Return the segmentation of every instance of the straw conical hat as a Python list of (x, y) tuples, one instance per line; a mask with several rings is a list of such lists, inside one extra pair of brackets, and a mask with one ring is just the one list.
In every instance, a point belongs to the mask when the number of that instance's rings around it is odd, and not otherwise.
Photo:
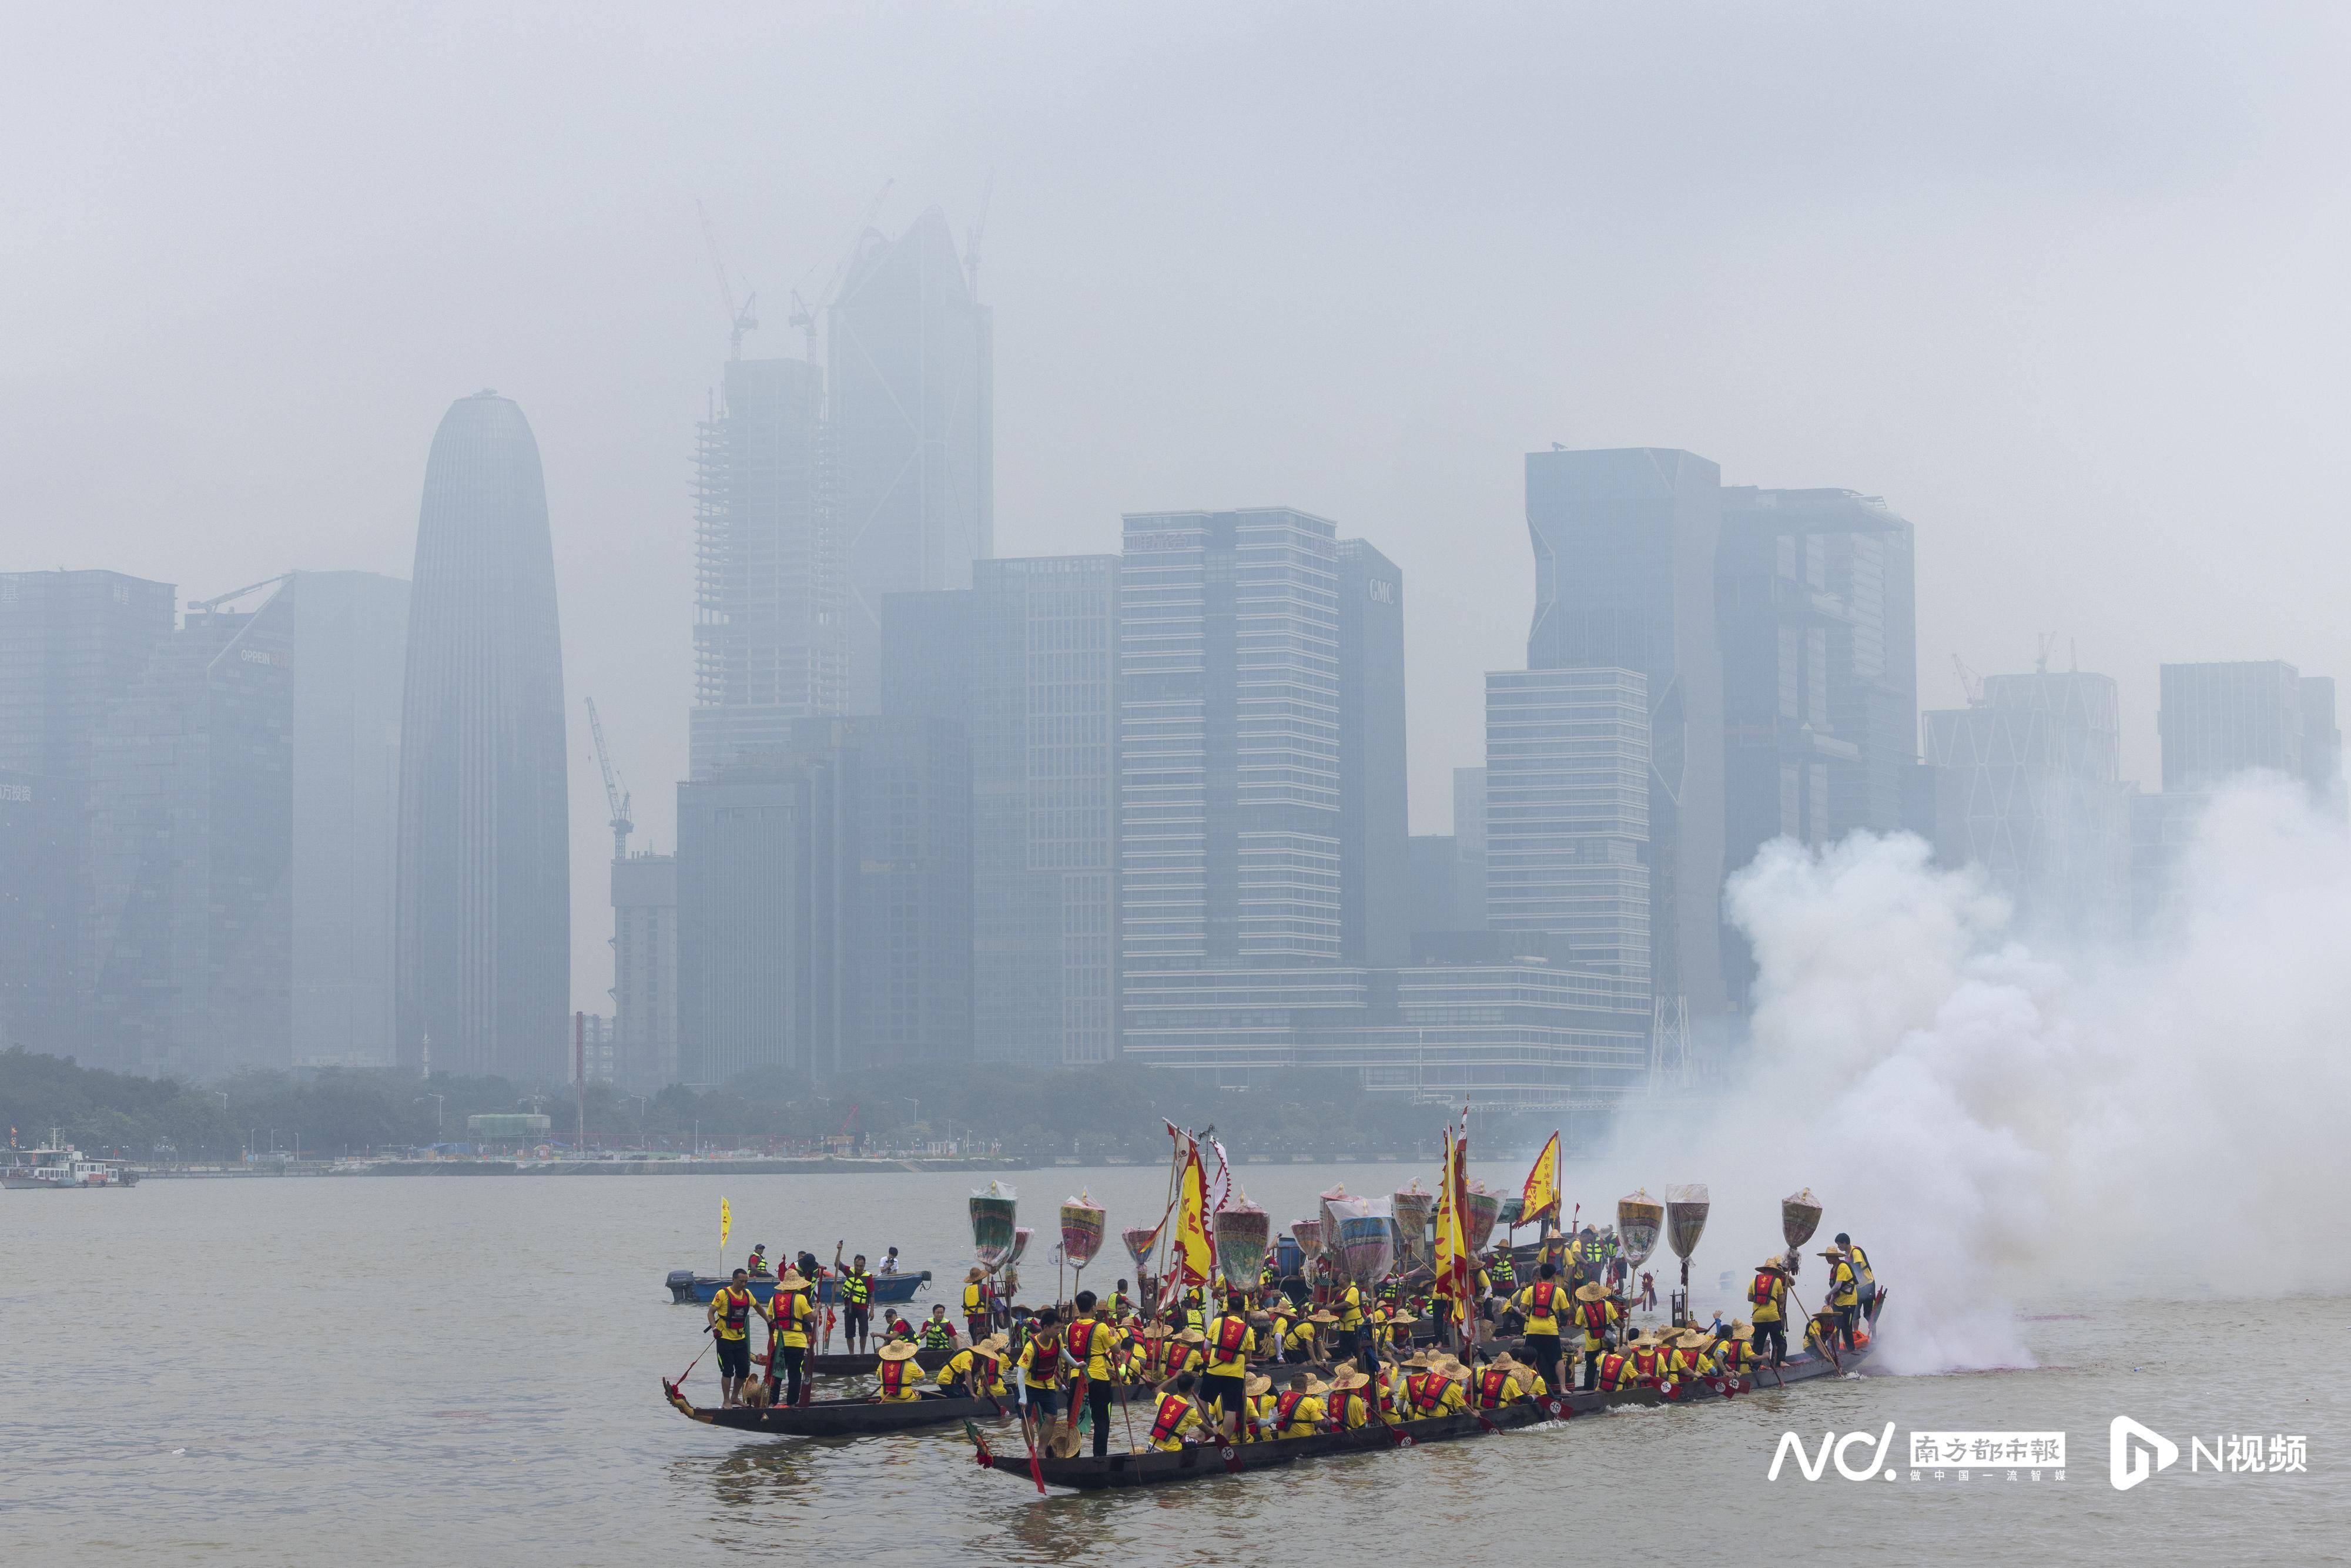
[(989, 1334), (974, 1344), (972, 1348), (976, 1353), (999, 1354), (1007, 1349), (1008, 1342), (1003, 1333), (998, 1332)]
[(1784, 1260), (1777, 1255), (1767, 1259), (1756, 1266), (1759, 1272), (1769, 1271), (1784, 1274), (1788, 1272)]
[(1409, 1326), (1424, 1321), (1408, 1311), (1401, 1310), (1388, 1321), (1395, 1326)]
[(1331, 1385), (1311, 1375), (1308, 1375), (1306, 1385), (1303, 1391), (1308, 1397), (1320, 1397), (1331, 1391)]
[(1574, 1293), (1576, 1300), (1583, 1301), (1598, 1301), (1605, 1299), (1607, 1294), (1605, 1288), (1596, 1281), (1592, 1281), (1579, 1287)]
[(1270, 1375), (1253, 1374), (1247, 1376), (1244, 1386), (1245, 1396), (1250, 1398), (1261, 1397), (1271, 1390), (1272, 1381)]
[(803, 1288), (810, 1282), (799, 1273), (794, 1266), (788, 1265), (777, 1279), (777, 1289), (781, 1290), (795, 1290)]
[(983, 1281), (986, 1277), (985, 1270), (977, 1266), (973, 1266), (968, 1271), (967, 1277), (967, 1283)]
[(914, 1359), (918, 1353), (911, 1341), (894, 1340), (883, 1347), (877, 1354), (879, 1359), (883, 1361), (901, 1362)]
[(1342, 1321), (1338, 1315), (1325, 1309), (1321, 1309), (1308, 1315), (1307, 1321), (1317, 1324), (1329, 1325), (1336, 1324)]
[(1201, 1330), (1188, 1328), (1173, 1336), (1176, 1342), (1190, 1345), (1201, 1345), (1207, 1343), (1207, 1336)]
[(1334, 1392), (1346, 1392), (1365, 1387), (1369, 1383), (1369, 1378), (1359, 1370), (1348, 1369), (1336, 1373), (1329, 1389)]

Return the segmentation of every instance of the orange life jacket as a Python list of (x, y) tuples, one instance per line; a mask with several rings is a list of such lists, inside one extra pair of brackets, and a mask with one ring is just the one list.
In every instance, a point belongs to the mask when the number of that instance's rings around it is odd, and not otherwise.
[(1171, 1438), (1190, 1407), (1190, 1402), (1180, 1395), (1170, 1394), (1163, 1396), (1155, 1415), (1150, 1433), (1150, 1442), (1156, 1444)]

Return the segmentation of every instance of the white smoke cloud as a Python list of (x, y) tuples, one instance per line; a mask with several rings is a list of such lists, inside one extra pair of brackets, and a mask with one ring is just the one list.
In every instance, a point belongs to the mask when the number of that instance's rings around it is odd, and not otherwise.
[[(2351, 934), (2351, 849), (2340, 826), (2314, 817), (2292, 782), (2255, 776), (2217, 794), (2183, 862), (2181, 930), (2155, 953), (2037, 954), (2009, 932), (2009, 908), (1971, 872), (1938, 871), (1917, 839), (1858, 837), (1816, 856), (1785, 842), (1768, 847), (1730, 886), (1731, 913), (1753, 941), (1760, 969), (1751, 1078), (1732, 1107), (1703, 1126), (1627, 1129), (1646, 1165), (1739, 1176), (1708, 1233), (1777, 1238), (1777, 1197), (1810, 1184), (1828, 1206), (1823, 1234), (1851, 1230), (1891, 1289), (1880, 1364), (1905, 1372), (2031, 1364), (2011, 1305), (2079, 1289), (2128, 1289), (2164, 1299), (2196, 1293), (2351, 1288), (2351, 1226), (2339, 1195), (2351, 1186), (2351, 1144), (2339, 1126), (2351, 1084), (2351, 990), (2343, 959)], [(1817, 1262), (1798, 1286), (1817, 1305)]]

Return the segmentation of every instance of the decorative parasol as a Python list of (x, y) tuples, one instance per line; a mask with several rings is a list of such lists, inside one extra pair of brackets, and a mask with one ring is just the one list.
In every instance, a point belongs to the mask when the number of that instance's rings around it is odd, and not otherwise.
[(1416, 1177), (1410, 1189), (1395, 1192), (1389, 1200), (1396, 1228), (1396, 1257), (1398, 1269), (1407, 1270), (1416, 1267), (1434, 1267), (1430, 1228), (1437, 1206), (1436, 1196), (1421, 1191)]
[(1323, 1250), (1324, 1239), (1323, 1223), (1320, 1218), (1301, 1220), (1293, 1223), (1291, 1233), (1304, 1257), (1310, 1264), (1320, 1258)]
[(1637, 1269), (1652, 1256), (1667, 1219), (1665, 1207), (1650, 1197), (1644, 1187), (1620, 1199), (1617, 1207), (1617, 1231), (1628, 1267)]
[(1505, 1196), (1500, 1201), (1499, 1223), (1508, 1229), (1514, 1229), (1520, 1222), (1523, 1212), (1524, 1201), (1522, 1193)]
[(1122, 1239), (1139, 1271), (1144, 1270), (1159, 1236), (1159, 1228), (1131, 1228), (1121, 1231)]
[(1790, 1251), (1793, 1254), (1813, 1236), (1822, 1219), (1823, 1205), (1807, 1187), (1782, 1200), (1782, 1232)]
[(993, 1273), (1013, 1255), (1016, 1243), (1016, 1191), (993, 1179), (984, 1191), (974, 1191), (969, 1201), (973, 1242), (977, 1260), (983, 1268)]
[(1214, 1213), (1212, 1222), (1217, 1265), (1228, 1288), (1245, 1292), (1254, 1288), (1262, 1270), (1270, 1239), (1270, 1222), (1267, 1212), (1249, 1203), (1245, 1193), (1236, 1190), (1232, 1204)]
[(1667, 1201), (1669, 1243), (1676, 1255), (1687, 1263), (1697, 1245), (1705, 1228), (1710, 1206), (1708, 1187), (1701, 1183), (1668, 1186)]
[(1014, 1230), (1010, 1249), (1005, 1260), (1005, 1267), (1009, 1268), (1016, 1266), (1021, 1259), (1032, 1234), (1030, 1228), (1018, 1227)]
[(1481, 1185), (1474, 1185), (1463, 1197), (1464, 1219), (1467, 1230), (1467, 1244), (1473, 1254), (1482, 1252), (1489, 1244), (1502, 1210), (1503, 1199), (1498, 1195), (1489, 1193)]
[(1326, 1237), (1335, 1233), (1337, 1262), (1343, 1276), (1359, 1286), (1371, 1287), (1392, 1271), (1395, 1262), (1395, 1222), (1389, 1200), (1324, 1196)]
[(1080, 1270), (1092, 1261), (1102, 1245), (1106, 1232), (1106, 1210), (1092, 1202), (1090, 1192), (1081, 1191), (1081, 1196), (1066, 1200), (1060, 1209), (1060, 1223), (1062, 1249), (1070, 1265)]

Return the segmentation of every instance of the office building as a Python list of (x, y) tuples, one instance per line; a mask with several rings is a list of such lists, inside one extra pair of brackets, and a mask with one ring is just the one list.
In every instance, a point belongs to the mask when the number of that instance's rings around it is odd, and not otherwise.
[(290, 962), (291, 1052), (294, 1065), (387, 1067), (394, 1063), (393, 954), (396, 916), (400, 737), (409, 612), (408, 582), (357, 570), (292, 573), (270, 603), (291, 611), (292, 904)]
[(972, 1030), (971, 775), (962, 726), (925, 718), (854, 717), (796, 721), (787, 745), (720, 768), (713, 778), (679, 785), (677, 862), (679, 1081), (706, 1088), (751, 1073), (779, 1074), (800, 1083), (875, 1067), (912, 1071), (970, 1060)]
[[(1723, 523), (1717, 566), (1718, 612), (1723, 665), (1726, 871), (1734, 873), (1750, 863), (1765, 842), (1783, 838), (1817, 850), (1858, 831), (1890, 833), (1905, 827), (1905, 787), (1917, 761), (1913, 526), (1874, 497), (1842, 489), (1770, 489), (1736, 486), (1722, 490)], [(1726, 932), (1727, 962), (1734, 1000), (1743, 1007), (1754, 967), (1744, 940), (1735, 929)]]
[(894, 241), (868, 230), (827, 313), (832, 502), (846, 574), (845, 710), (871, 714), (879, 708), (883, 598), (889, 593), (969, 588), (973, 564), (993, 551), (992, 327), (989, 309), (974, 300), (970, 281), (941, 212), (931, 207)]
[(83, 948), (88, 911), (85, 783), (10, 769), (0, 769), (0, 1051), (19, 1049), (44, 1055), (85, 1055), (89, 1025)]
[(1342, 954), (1336, 534), (1330, 521), (1283, 507), (1127, 515), (1120, 587), (1121, 711), (1120, 930), (1123, 984), (1139, 973), (1171, 968), (1280, 967), (1338, 963)]
[(614, 1081), (632, 1092), (652, 1092), (678, 1081), (678, 901), (676, 856), (640, 852), (611, 862), (611, 894), (615, 914)]
[(1409, 858), (1403, 585), (1399, 570), (1366, 541), (1353, 539), (1338, 542), (1338, 762), (1342, 962), (1382, 968), (1405, 963), (1410, 951), (1412, 877)]
[(207, 1080), (249, 1068), (283, 1068), (290, 1062), (294, 826), (293, 672), (297, 614), (293, 597), (282, 590), (252, 612), (191, 607), (181, 628), (157, 644), (147, 670), (94, 738), (90, 783), (94, 1021), (86, 1062), (121, 1071)]
[(1562, 936), (1576, 964), (1648, 987), (1656, 967), (1650, 848), (1652, 749), (1647, 681), (1637, 670), (1577, 667), (1490, 673), (1487, 677), (1486, 841), (1488, 923), (1495, 931)]
[(1481, 856), (1474, 862), (1461, 851), (1458, 834), (1414, 835), (1408, 841), (1407, 858), (1411, 884), (1407, 936), (1415, 939), (1428, 934), (1483, 930), (1486, 869)]
[(692, 776), (705, 777), (742, 750), (781, 744), (792, 720), (841, 712), (845, 674), (844, 566), (828, 486), (823, 371), (799, 360), (734, 361), (725, 365), (722, 399), (698, 431), (695, 486), (696, 536), (695, 706), (688, 716)]
[(1644, 980), (1528, 957), (1469, 958), (1384, 970), (1333, 965), (1289, 969), (1155, 970), (1131, 977), (1125, 999), (1130, 1054), (1210, 1086), (1244, 1089), (1299, 1067), (1353, 1071), (1366, 1089), (1488, 1111), (1548, 1111), (1612, 1104), (1646, 1083), (1650, 995)]
[[(1536, 561), (1536, 605), (1528, 644), (1528, 669), (1621, 671), (1642, 675), (1648, 711), (1647, 838), (1649, 965), (1658, 999), (1671, 1015), (1686, 1008), (1692, 1030), (1711, 1045), (1727, 1009), (1721, 906), (1724, 857), (1722, 657), (1716, 635), (1716, 571), (1722, 503), (1718, 465), (1685, 451), (1637, 449), (1531, 453), (1526, 459), (1527, 518)], [(1502, 845), (1490, 842), (1489, 898), (1500, 896)], [(1501, 821), (1500, 780), (1490, 779), (1489, 822)], [(1522, 914), (1495, 904), (1489, 916), (1497, 925), (1511, 924)]]
[(538, 445), (517, 403), (487, 392), (456, 401), (440, 423), (428, 458), (419, 522), (406, 651), (399, 803), (395, 1001), (398, 1061), (407, 1069), (504, 1075), (523, 1084), (563, 1084), (571, 1072), (559, 1048), (570, 1019), (567, 763), (559, 633), (550, 534)]
[(884, 601), (883, 712), (958, 722), (967, 731), (973, 780), (974, 1047), (978, 1059), (1040, 1067), (1106, 1061), (1115, 1051), (1116, 906), (1113, 895), (1119, 800), (1114, 750), (1118, 685), (1117, 556), (978, 561), (972, 590), (889, 596)]
[(1922, 717), (1928, 761), (1935, 771), (1937, 856), (1949, 865), (1977, 864), (2013, 900), (2018, 925), (2030, 933), (2078, 941), (2108, 940), (2124, 933), (2130, 923), (2129, 861), (2131, 787), (2120, 780), (2117, 683), (2103, 674), (2043, 670), (2028, 674), (1994, 675), (1982, 681), (1980, 698), (1965, 709), (1928, 711)]

